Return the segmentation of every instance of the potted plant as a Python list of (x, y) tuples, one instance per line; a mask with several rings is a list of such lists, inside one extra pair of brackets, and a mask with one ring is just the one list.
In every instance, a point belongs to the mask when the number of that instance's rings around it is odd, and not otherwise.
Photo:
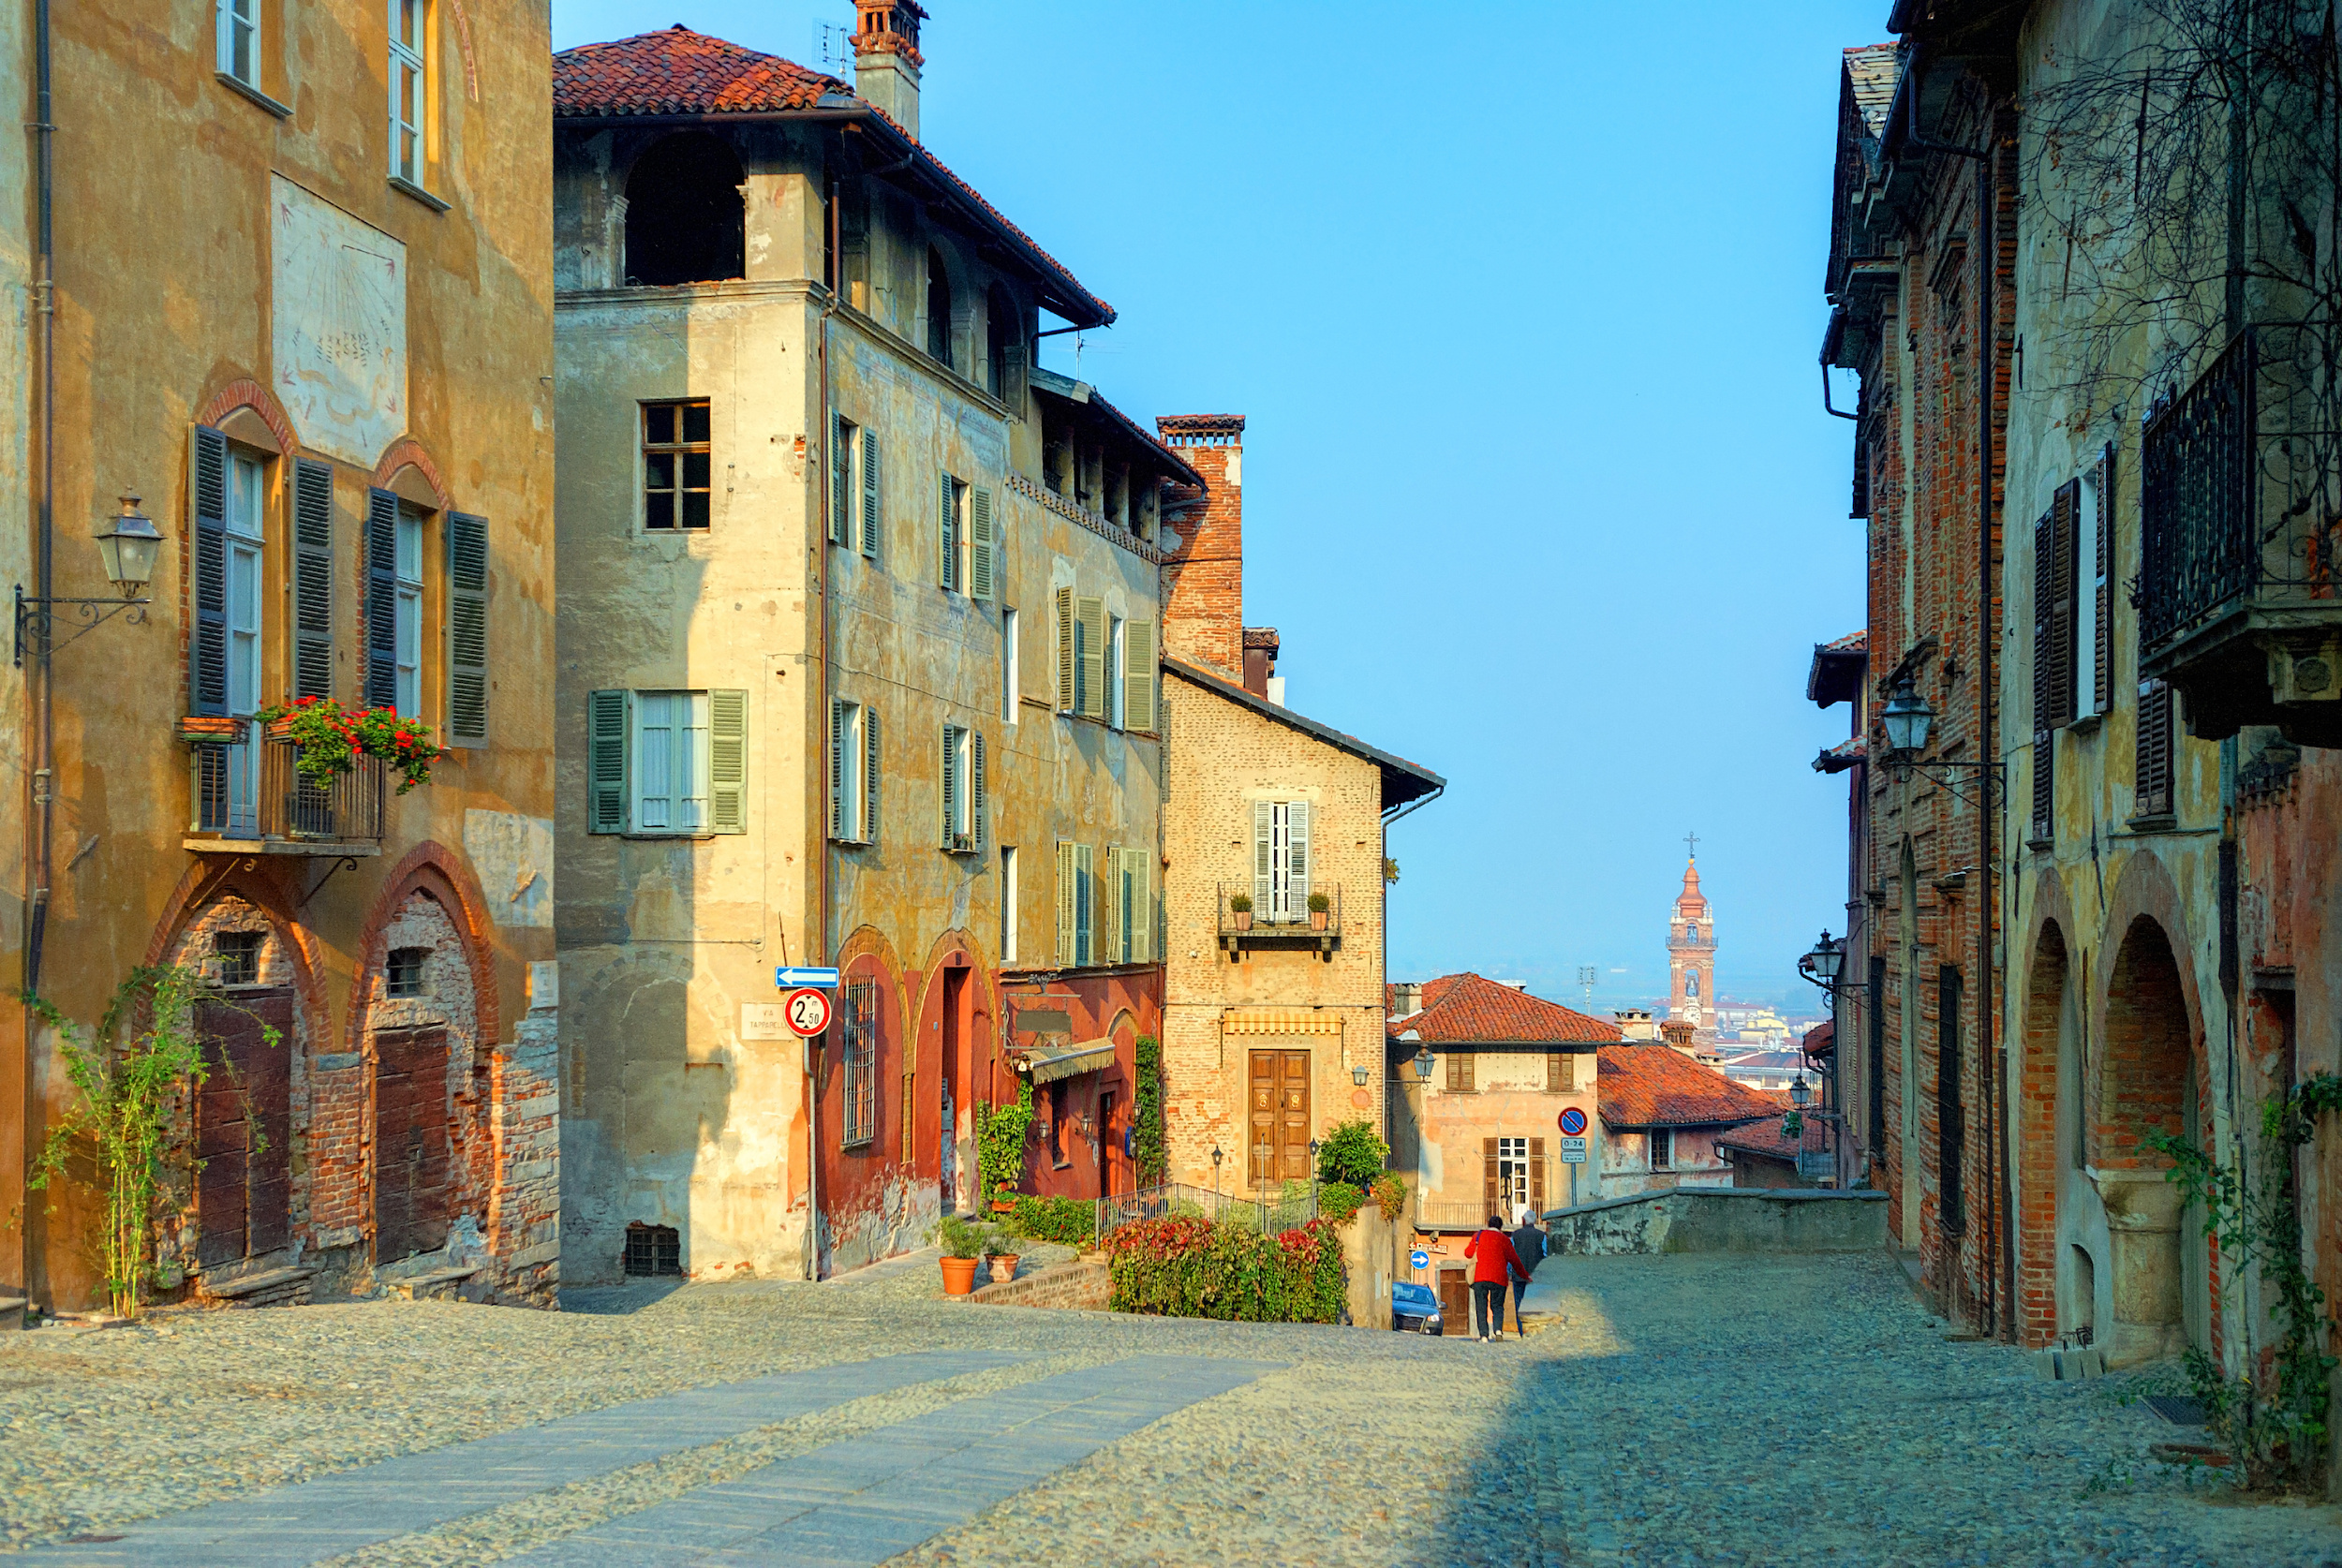
[(1013, 1212), (1015, 1206), (1015, 1196), (1012, 1190), (1004, 1184), (991, 1195), (990, 1211), (997, 1214), (1005, 1214)]
[(1308, 896), (1307, 903), (1312, 929), (1322, 931), (1327, 928), (1331, 901), (1327, 895), (1321, 892), (1312, 892)]
[(1230, 897), (1229, 904), (1234, 928), (1238, 931), (1248, 931), (1252, 925), (1253, 906), (1253, 900), (1249, 895), (1236, 894)]
[(1005, 1283), (1015, 1279), (1020, 1254), (1013, 1250), (1015, 1243), (1013, 1234), (1004, 1228), (995, 1227), (988, 1232), (987, 1242), (990, 1280), (996, 1283)]
[(401, 770), (400, 795), (429, 780), (432, 764), (445, 753), (437, 744), (427, 724), (399, 716), (391, 708), (346, 709), (334, 699), (304, 696), (290, 703), (267, 706), (257, 715), (270, 740), (292, 743), (297, 748), (295, 767), (304, 781), (320, 790), (329, 790), (340, 777), (352, 771), (360, 755), (379, 758)]
[(940, 1219), (930, 1235), (941, 1250), (941, 1266), (946, 1296), (966, 1296), (972, 1293), (978, 1262), (986, 1242), (985, 1227), (956, 1216), (947, 1215)]

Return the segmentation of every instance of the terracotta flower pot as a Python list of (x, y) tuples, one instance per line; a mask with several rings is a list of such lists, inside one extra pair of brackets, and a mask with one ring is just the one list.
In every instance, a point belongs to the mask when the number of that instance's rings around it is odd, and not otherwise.
[(1015, 1204), (1012, 1198), (995, 1196), (991, 1201), (990, 1207), (993, 1213), (1009, 1213), (1014, 1211)]
[(189, 744), (200, 746), (231, 746), (242, 740), (245, 721), (234, 717), (220, 715), (184, 716), (179, 721), (178, 731), (181, 738)]
[(976, 1258), (961, 1258), (946, 1256), (940, 1260), (946, 1294), (950, 1296), (966, 1296), (972, 1293), (978, 1262)]
[(998, 1283), (1005, 1283), (1015, 1279), (1019, 1256), (1015, 1254), (995, 1254), (989, 1260), (989, 1270), (991, 1281)]
[(1310, 922), (1312, 929), (1322, 931), (1327, 929), (1329, 911), (1312, 910), (1310, 913)]
[(1234, 928), (1238, 931), (1250, 931), (1253, 920), (1253, 910), (1232, 910), (1232, 921)]

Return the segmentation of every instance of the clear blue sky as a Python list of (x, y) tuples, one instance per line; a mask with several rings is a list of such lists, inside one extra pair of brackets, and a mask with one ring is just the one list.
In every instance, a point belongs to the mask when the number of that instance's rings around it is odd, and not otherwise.
[[(1596, 1008), (1642, 1002), (1666, 989), (1665, 921), (1692, 829), (1718, 924), (1720, 991), (1811, 1006), (1791, 968), (1823, 925), (1843, 925), (1845, 784), (1810, 770), (1815, 752), (1846, 735), (1847, 709), (1816, 710), (1801, 697), (1812, 645), (1862, 625), (1860, 525), (1846, 520), (1851, 425), (1823, 415), (1816, 369), (1840, 49), (1884, 39), (1888, 0), (1505, 7), (1505, 35), (1475, 41), (1460, 4), (928, 0), (924, 141), (1120, 313), (1115, 329), (1087, 335), (1079, 373), (1134, 415), (1225, 410), (1246, 414), (1247, 621), (1281, 629), (1289, 704), (1444, 774), (1448, 793), (1395, 828), (1389, 960), (1395, 979), (1475, 969), (1575, 1003), (1579, 965), (1599, 966)], [(851, 5), (764, 0), (553, 0), (556, 48), (678, 22), (809, 64), (817, 20), (851, 25)], [(1072, 370), (1071, 336), (1053, 339), (1045, 362)]]

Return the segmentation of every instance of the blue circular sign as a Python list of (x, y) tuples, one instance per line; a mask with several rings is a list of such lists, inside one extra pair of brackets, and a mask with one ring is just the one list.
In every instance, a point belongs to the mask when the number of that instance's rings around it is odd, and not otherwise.
[(1418, 1270), (1428, 1267), (1430, 1264), (1430, 1256), (1427, 1250), (1416, 1250), (1410, 1253), (1409, 1260), (1411, 1266)]
[(1583, 1111), (1576, 1106), (1564, 1109), (1558, 1118), (1559, 1129), (1564, 1134), (1575, 1136), (1584, 1132), (1588, 1121)]

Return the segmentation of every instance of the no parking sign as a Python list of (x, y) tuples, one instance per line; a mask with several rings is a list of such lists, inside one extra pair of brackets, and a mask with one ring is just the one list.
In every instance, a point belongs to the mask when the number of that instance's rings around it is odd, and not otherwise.
[(1587, 1118), (1582, 1109), (1573, 1106), (1562, 1110), (1556, 1121), (1561, 1132), (1567, 1135), (1583, 1134), (1587, 1125)]

